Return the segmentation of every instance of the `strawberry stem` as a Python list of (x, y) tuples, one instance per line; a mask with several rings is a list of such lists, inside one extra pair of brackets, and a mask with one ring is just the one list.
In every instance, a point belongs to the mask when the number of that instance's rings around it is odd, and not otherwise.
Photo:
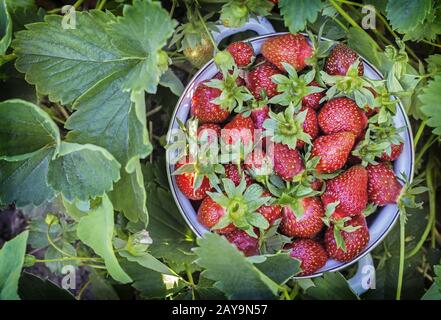
[(405, 222), (406, 218), (405, 211), (402, 210), (400, 213), (400, 248), (399, 267), (398, 280), (396, 294), (396, 300), (400, 300), (401, 299), (401, 295), (403, 279), (404, 270), (405, 250)]

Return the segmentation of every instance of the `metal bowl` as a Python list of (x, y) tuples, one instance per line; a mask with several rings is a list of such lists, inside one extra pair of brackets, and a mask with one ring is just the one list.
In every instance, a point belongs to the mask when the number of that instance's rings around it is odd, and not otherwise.
[[(352, 261), (344, 263), (330, 259), (323, 268), (311, 275), (297, 278), (308, 278), (320, 276), (325, 272), (331, 272), (339, 270), (349, 266), (359, 260), (375, 248), (385, 237), (392, 228), (399, 216), (399, 212), (396, 205), (388, 205), (379, 209), (367, 218), (370, 235), (370, 241), (364, 250)], [(176, 106), (171, 121), (167, 139), (170, 143), (172, 129), (177, 129), (178, 125), (177, 118), (184, 122), (189, 118), (191, 102), (191, 98), (198, 84), (203, 81), (211, 78), (217, 73), (217, 69), (212, 59), (194, 76), (185, 89)], [(411, 180), (414, 172), (414, 158), (413, 137), (409, 120), (401, 103), (397, 103), (397, 112), (394, 118), (395, 127), (407, 127), (401, 134), (404, 142), (403, 151), (399, 158), (394, 162), (394, 171), (398, 174), (405, 173)], [(175, 178), (172, 174), (174, 170), (174, 165), (169, 164), (173, 154), (167, 153), (167, 172), (171, 190), (177, 205), (185, 220), (196, 235), (200, 237), (206, 232), (211, 232), (197, 221), (197, 214), (190, 201), (181, 192), (177, 186)], [(286, 33), (272, 33), (247, 40), (253, 47), (256, 54), (260, 53), (261, 45), (268, 39)], [(364, 66), (365, 74), (368, 78), (376, 80), (384, 79), (383, 75), (371, 64), (365, 59), (361, 57)]]

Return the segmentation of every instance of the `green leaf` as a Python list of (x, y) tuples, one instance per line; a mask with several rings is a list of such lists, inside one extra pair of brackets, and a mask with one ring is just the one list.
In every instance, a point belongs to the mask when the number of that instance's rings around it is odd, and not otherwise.
[(273, 299), (277, 293), (278, 287), (270, 278), (260, 271), (249, 261), (231, 244), (223, 237), (213, 233), (207, 233), (204, 238), (197, 239), (199, 247), (193, 249), (198, 257), (196, 263), (205, 269), (202, 274), (205, 277), (215, 281), (214, 287), (224, 292), (229, 299)]
[(47, 180), (48, 170), (49, 164), (54, 154), (54, 148), (44, 148), (34, 153), (31, 157), (24, 160), (12, 162), (0, 161), (0, 203), (5, 205), (15, 203), (17, 207), (22, 207), (31, 204), (37, 206), (54, 196), (54, 190), (48, 185)]
[(110, 153), (103, 148), (92, 145), (84, 145), (62, 142), (57, 158), (50, 163), (48, 175), (48, 182), (55, 190), (60, 191), (67, 200), (72, 201), (76, 199), (87, 201), (90, 198), (101, 196), (107, 191), (112, 190), (114, 182), (120, 179), (119, 169), (120, 165)]
[(133, 67), (135, 61), (125, 59), (116, 48), (111, 45), (111, 36), (107, 31), (108, 22), (116, 20), (112, 14), (94, 10), (84, 12), (76, 12), (76, 29), (63, 29), (62, 16), (54, 15), (46, 15), (45, 21), (28, 25), (26, 30), (16, 33), (15, 38), (12, 44), (17, 56), (16, 67), (21, 72), (26, 73), (26, 79), (31, 83), (36, 85), (38, 92), (49, 95), (50, 101), (58, 101), (65, 105), (71, 103), (100, 80), (120, 70), (128, 70)]
[(73, 108), (77, 110), (66, 122), (65, 127), (72, 131), (68, 133), (67, 140), (69, 141), (83, 144), (88, 143), (100, 146), (108, 150), (124, 166), (134, 158), (145, 157), (151, 152), (152, 147), (149, 141), (145, 121), (145, 109), (142, 103), (137, 104), (131, 101), (130, 93), (121, 91), (121, 87), (124, 83), (126, 78), (126, 72), (112, 74), (98, 83), (78, 99), (74, 102)]
[(6, 53), (6, 51), (8, 48), (10, 44), (12, 36), (12, 22), (5, 0), (0, 0), (0, 56)]
[(161, 77), (160, 82), (161, 85), (167, 87), (171, 90), (172, 93), (179, 97), (183, 93), (184, 89), (184, 87), (181, 81), (171, 69), (167, 69)]
[(395, 0), (390, 2), (389, 0), (386, 8), (387, 16), (393, 28), (401, 33), (406, 33), (412, 31), (415, 27), (417, 25), (423, 22), (431, 8), (432, 4), (432, 0), (422, 0), (418, 1), (410, 0)]
[(318, 12), (323, 8), (323, 4), (321, 0), (298, 0), (294, 1), (288, 0), (280, 0), (279, 3), (280, 12), (284, 19), (285, 25), (291, 33), (296, 33), (304, 30), (308, 22), (314, 23), (317, 18)]
[(426, 60), (426, 61), (428, 65), (428, 72), (434, 74), (441, 73), (441, 54), (432, 54), (434, 55), (430, 55)]
[(119, 252), (120, 255), (125, 258), (129, 261), (137, 263), (145, 268), (150, 269), (163, 274), (174, 275), (175, 275), (169, 268), (157, 259), (150, 254), (148, 253), (145, 254), (140, 256), (136, 256), (132, 255), (127, 251), (124, 250)]
[(27, 272), (23, 272), (20, 278), (19, 283), (18, 293), (21, 299), (26, 300), (75, 300), (75, 297), (68, 291), (61, 288), (54, 283), (48, 279), (43, 279)]
[(283, 252), (272, 255), (265, 256), (266, 259), (260, 263), (255, 263), (255, 266), (275, 282), (279, 284), (283, 284), (298, 273), (300, 270), (300, 261), (296, 259), (291, 258), (289, 253), (286, 252)]
[(357, 295), (353, 292), (348, 283), (341, 273), (337, 272), (331, 273), (326, 273), (321, 277), (313, 279), (314, 286), (307, 289), (306, 296), (313, 299), (322, 300), (357, 300)]
[(101, 204), (90, 210), (87, 216), (83, 217), (78, 223), (77, 232), (78, 237), (82, 242), (90, 247), (100, 256), (104, 259), (104, 262), (109, 273), (116, 281), (123, 283), (128, 283), (132, 281), (131, 279), (120, 266), (113, 249), (112, 242), (114, 227), (114, 212), (112, 204), (106, 195), (104, 195)]
[(45, 147), (57, 147), (60, 143), (60, 136), (59, 129), (49, 116), (49, 115), (36, 105), (22, 100), (9, 100), (0, 103), (0, 159), (5, 159), (11, 161), (22, 160), (29, 157), (35, 152)]
[(162, 75), (168, 67), (168, 58), (161, 48), (165, 46), (169, 37), (171, 37), (177, 24), (176, 21), (172, 20), (168, 12), (161, 8), (160, 2), (147, 0), (135, 0), (132, 5), (125, 5), (123, 11), (123, 17), (118, 17), (115, 22), (110, 24), (109, 31), (112, 36), (112, 44), (121, 52), (123, 56), (140, 59), (129, 73), (127, 84), (123, 88), (137, 92), (142, 91), (146, 91), (150, 93), (156, 93), (156, 89)]
[(26, 251), (26, 244), (29, 232), (25, 231), (8, 242), (7, 241), (0, 251), (0, 300), (18, 300), (20, 299), (17, 293), (18, 285)]
[(422, 94), (419, 95), (419, 98), (422, 103), (421, 111), (429, 118), (427, 124), (434, 128), (433, 133), (441, 136), (441, 115), (440, 110), (439, 103), (441, 99), (441, 75), (437, 75), (433, 80), (429, 81), (428, 85), (424, 88)]
[(123, 212), (127, 219), (133, 222), (140, 220), (148, 224), (148, 216), (146, 202), (147, 197), (140, 163), (139, 159), (135, 165), (136, 167), (134, 172), (129, 173), (125, 170), (121, 170), (121, 179), (115, 183), (113, 189), (109, 194), (109, 196), (114, 206), (115, 210)]
[(93, 269), (89, 277), (90, 284), (91, 290), (95, 299), (100, 300), (119, 300), (119, 297), (115, 290), (109, 281), (99, 274)]

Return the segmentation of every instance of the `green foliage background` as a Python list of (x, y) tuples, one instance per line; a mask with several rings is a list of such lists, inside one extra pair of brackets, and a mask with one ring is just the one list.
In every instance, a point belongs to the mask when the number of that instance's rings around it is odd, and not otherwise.
[[(275, 6), (268, 0), (172, 0), (168, 1), (120, 0), (76, 1), (76, 29), (63, 29), (62, 5), (75, 1), (48, 1), (41, 8), (32, 0), (0, 0), (0, 207), (17, 206), (27, 218), (27, 229), (0, 248), (0, 299), (34, 299), (34, 287), (46, 298), (82, 299), (87, 289), (98, 299), (261, 299), (396, 299), (399, 262), (404, 260), (402, 299), (441, 299), (441, 242), (438, 191), (441, 170), (439, 140), (441, 127), (441, 0), (374, 0), (358, 1), (336, 0), (281, 0)], [(429, 191), (420, 196), (425, 209), (409, 211), (401, 240), (398, 224), (373, 254), (377, 272), (377, 287), (358, 298), (345, 281), (355, 272), (354, 267), (316, 279), (296, 281), (291, 278), (299, 271), (299, 263), (283, 253), (248, 260), (222, 237), (212, 234), (203, 239), (196, 239), (180, 216), (170, 192), (165, 172), (164, 139), (173, 109), (186, 83), (197, 70), (183, 49), (199, 43), (218, 22), (237, 28), (256, 15), (267, 17), (278, 31), (300, 32), (307, 29), (315, 33), (326, 22), (323, 36), (346, 43), (375, 65), (386, 76), (388, 90), (399, 96), (412, 122), (416, 152), (416, 176), (423, 180)], [(58, 275), (65, 264), (72, 264), (87, 270), (87, 279), (79, 290), (69, 293), (50, 281), (31, 274), (27, 268), (42, 264)], [(361, 26), (366, 14), (362, 10), (366, 4), (375, 7), (376, 28), (364, 30)], [(253, 33), (241, 33), (229, 41), (251, 37)], [(405, 255), (400, 255), (400, 242), (405, 244)], [(32, 253), (45, 252), (42, 257)]]

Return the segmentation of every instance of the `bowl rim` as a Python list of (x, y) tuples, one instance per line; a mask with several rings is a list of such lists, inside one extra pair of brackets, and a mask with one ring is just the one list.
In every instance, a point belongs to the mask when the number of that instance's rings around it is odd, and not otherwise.
[[(381, 235), (371, 245), (366, 247), (357, 257), (350, 261), (342, 264), (314, 274), (305, 276), (294, 276), (293, 279), (303, 279), (319, 277), (328, 272), (335, 272), (346, 268), (357, 262), (372, 251), (381, 243), (397, 222), (399, 215), (399, 211), (397, 207), (394, 216), (389, 225), (385, 227)], [(190, 220), (187, 215), (174, 188), (169, 162), (170, 158), (170, 152), (166, 149), (166, 166), (167, 176), (171, 192), (179, 211), (194, 234), (199, 238), (203, 236)], [(194, 75), (188, 83), (177, 102), (172, 114), (167, 134), (167, 143), (171, 138), (171, 133), (174, 126), (179, 108), (189, 89), (196, 79), (203, 73), (214, 63), (213, 57), (199, 70)], [(413, 140), (413, 133), (410, 121), (401, 102), (398, 100), (397, 104), (398, 106), (397, 111), (400, 112), (406, 125), (406, 132), (410, 147), (410, 169), (409, 182), (412, 182), (414, 175), (415, 150)], [(243, 40), (245, 42), (251, 42), (286, 34), (290, 32), (277, 32), (258, 36)], [(384, 80), (385, 78), (378, 68), (357, 52), (362, 61), (370, 67), (377, 76)], [(321, 37), (321, 40), (330, 41), (334, 41), (328, 38)], [(305, 36), (310, 41), (308, 34), (304, 33), (299, 33)]]

